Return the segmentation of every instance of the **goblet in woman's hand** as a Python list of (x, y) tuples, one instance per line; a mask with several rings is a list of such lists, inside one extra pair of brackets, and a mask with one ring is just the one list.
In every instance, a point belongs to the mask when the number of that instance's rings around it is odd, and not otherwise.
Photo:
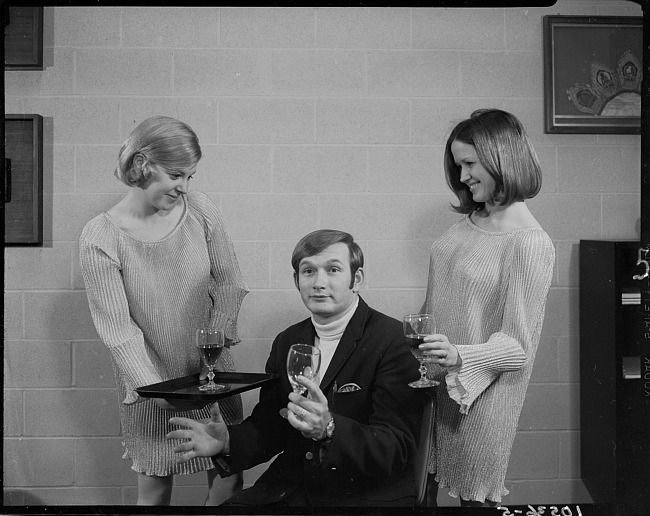
[(425, 363), (433, 361), (432, 357), (425, 356), (422, 350), (419, 349), (419, 345), (423, 343), (425, 336), (435, 333), (435, 326), (432, 314), (411, 314), (405, 316), (403, 320), (404, 334), (413, 355), (420, 363), (419, 371), (421, 376), (419, 380), (407, 384), (413, 388), (424, 388), (439, 385), (439, 382), (428, 378), (427, 373), (428, 369)]
[(225, 389), (226, 385), (214, 383), (214, 369), (223, 351), (225, 342), (224, 338), (224, 334), (222, 330), (210, 328), (201, 328), (196, 331), (196, 344), (201, 355), (202, 360), (208, 369), (208, 383), (203, 385), (199, 386), (199, 390), (203, 391), (212, 392)]
[(295, 393), (302, 394), (306, 391), (306, 387), (296, 381), (296, 377), (300, 375), (314, 381), (319, 373), (321, 358), (320, 350), (314, 346), (305, 344), (293, 344), (290, 348), (287, 358), (287, 372), (289, 380)]

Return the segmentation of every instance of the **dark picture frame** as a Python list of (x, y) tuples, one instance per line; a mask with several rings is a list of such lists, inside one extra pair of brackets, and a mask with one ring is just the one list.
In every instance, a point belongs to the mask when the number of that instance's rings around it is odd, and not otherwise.
[(641, 134), (641, 87), (643, 76), (643, 17), (577, 16), (545, 16), (543, 20), (545, 133), (558, 133)]
[(4, 60), (5, 70), (44, 70), (43, 51), (43, 22), (44, 8), (40, 6), (4, 6), (3, 18), (4, 22), (4, 43), (5, 51)]
[(43, 116), (36, 114), (19, 115), (7, 114), (4, 119), (4, 138), (5, 142), (2, 167), (2, 194), (0, 199), (4, 215), (4, 246), (41, 246), (43, 242)]

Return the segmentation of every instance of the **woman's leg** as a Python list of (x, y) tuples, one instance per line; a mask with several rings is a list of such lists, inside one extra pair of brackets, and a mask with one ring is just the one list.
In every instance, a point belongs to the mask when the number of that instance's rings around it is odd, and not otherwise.
[(243, 486), (243, 473), (234, 474), (228, 477), (220, 478), (215, 467), (214, 469), (207, 470), (208, 482), (208, 495), (205, 501), (205, 506), (214, 506), (219, 505), (241, 490)]
[(151, 476), (140, 473), (138, 476), (138, 496), (137, 505), (170, 505), (173, 485), (173, 476)]
[(427, 474), (427, 488), (426, 501), (427, 507), (437, 507), (437, 498), (439, 486), (435, 479), (435, 474)]

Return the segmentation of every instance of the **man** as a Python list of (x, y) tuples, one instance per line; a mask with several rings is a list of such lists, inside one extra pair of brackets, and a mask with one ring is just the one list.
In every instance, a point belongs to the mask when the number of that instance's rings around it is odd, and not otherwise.
[[(215, 402), (210, 420), (202, 422), (176, 417), (170, 419), (170, 424), (186, 428), (169, 432), (168, 438), (185, 440), (175, 447), (180, 463), (199, 456), (211, 456), (224, 475), (244, 470), (265, 462), (278, 455), (253, 486), (231, 497), (224, 505), (327, 506), (413, 506), (415, 493), (413, 460), (417, 447), (424, 396), (421, 390), (408, 387), (409, 382), (418, 378), (418, 364), (404, 341), (401, 323), (369, 307), (358, 294), (364, 279), (362, 251), (349, 234), (333, 230), (318, 230), (307, 235), (296, 245), (292, 258), (295, 284), (311, 317), (283, 331), (276, 337), (266, 364), (266, 372), (278, 374), (279, 379), (261, 388), (259, 401), (248, 418), (239, 425), (225, 426)], [(321, 351), (320, 385), (301, 376), (298, 380), (307, 387), (307, 396), (293, 393), (286, 371), (286, 359), (289, 347), (296, 343), (315, 344)]]

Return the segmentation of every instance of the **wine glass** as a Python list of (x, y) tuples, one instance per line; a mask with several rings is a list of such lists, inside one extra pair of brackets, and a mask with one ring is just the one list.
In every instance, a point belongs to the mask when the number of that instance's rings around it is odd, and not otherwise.
[(224, 334), (222, 330), (213, 328), (201, 328), (196, 330), (196, 344), (199, 350), (203, 363), (208, 367), (208, 383), (197, 387), (202, 391), (212, 392), (225, 389), (226, 385), (214, 383), (214, 369), (224, 349)]
[(433, 362), (434, 357), (424, 355), (422, 350), (419, 349), (419, 345), (423, 343), (425, 336), (435, 333), (435, 326), (433, 316), (429, 314), (409, 314), (403, 318), (404, 335), (413, 355), (420, 363), (419, 371), (421, 376), (419, 380), (407, 384), (413, 388), (424, 388), (439, 385), (440, 382), (427, 377), (427, 373), (428, 369), (426, 365), (427, 362)]
[(290, 347), (287, 357), (287, 372), (289, 380), (295, 393), (302, 394), (306, 392), (306, 387), (296, 381), (296, 376), (300, 375), (314, 381), (318, 374), (320, 367), (321, 357), (320, 350), (314, 346), (306, 344), (295, 344)]

